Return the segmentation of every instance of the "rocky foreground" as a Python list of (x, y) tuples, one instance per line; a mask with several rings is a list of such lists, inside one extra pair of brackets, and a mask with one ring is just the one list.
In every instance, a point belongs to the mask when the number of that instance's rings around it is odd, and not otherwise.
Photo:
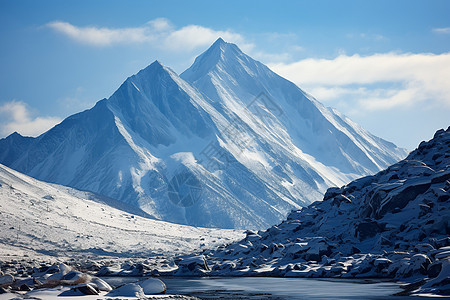
[[(248, 231), (245, 239), (214, 251), (204, 253), (208, 266), (204, 269), (199, 268), (189, 271), (193, 274), (206, 273), (215, 275), (360, 278), (365, 277), (388, 278), (412, 282), (409, 293), (450, 295), (450, 127), (445, 131), (440, 129), (429, 142), (424, 142), (404, 160), (373, 176), (368, 176), (352, 182), (340, 188), (329, 188), (323, 200), (300, 210), (292, 212), (284, 222), (265, 231)], [(183, 273), (188, 271), (179, 269), (175, 272)]]
[[(192, 297), (177, 295), (166, 295), (166, 286), (160, 279), (154, 278), (148, 278), (139, 282), (126, 284), (116, 287), (112, 287), (104, 280), (85, 271), (81, 272), (63, 263), (50, 265), (46, 266), (43, 262), (41, 267), (30, 267), (26, 268), (27, 262), (21, 262), (13, 261), (10, 263), (2, 263), (2, 268), (11, 271), (16, 267), (20, 265), (21, 269), (15, 269), (15, 276), (8, 274), (1, 274), (0, 279), (0, 299), (50, 299), (62, 297), (66, 300), (83, 296), (83, 299), (148, 299), (197, 299)], [(32, 261), (27, 264), (33, 264)]]

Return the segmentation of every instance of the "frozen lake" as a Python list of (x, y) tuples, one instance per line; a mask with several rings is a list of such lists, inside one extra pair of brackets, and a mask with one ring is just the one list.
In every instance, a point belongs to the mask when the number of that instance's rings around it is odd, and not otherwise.
[[(252, 277), (206, 277), (202, 278), (194, 277), (161, 277), (160, 279), (164, 281), (167, 287), (167, 294), (177, 294), (195, 296), (200, 298), (213, 299), (331, 299), (411, 299), (414, 297), (394, 297), (393, 294), (401, 291), (399, 283), (373, 280), (314, 279), (294, 278)], [(114, 286), (129, 282), (135, 282), (141, 280), (141, 278), (124, 278), (110, 277), (104, 279)]]

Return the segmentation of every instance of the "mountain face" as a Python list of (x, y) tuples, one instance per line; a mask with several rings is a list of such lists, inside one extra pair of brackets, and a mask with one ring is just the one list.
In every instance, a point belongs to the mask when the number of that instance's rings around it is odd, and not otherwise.
[[(233, 276), (256, 276), (371, 278), (395, 278), (415, 282), (410, 291), (420, 288), (419, 293), (432, 293), (450, 295), (450, 217), (450, 127), (446, 130), (438, 130), (432, 140), (423, 143), (405, 159), (376, 174), (357, 179), (340, 188), (334, 187), (327, 190), (323, 199), (299, 210), (291, 212), (285, 221), (264, 231), (248, 231), (245, 239), (214, 251), (204, 252), (211, 272), (202, 272), (210, 275)], [(193, 273), (188, 270), (181, 270), (186, 275)]]
[(172, 222), (197, 226), (229, 228), (263, 228), (274, 224), (283, 219), (290, 210), (299, 208), (320, 199), (328, 186), (341, 185), (362, 175), (372, 174), (403, 158), (406, 154), (405, 150), (372, 135), (334, 110), (325, 107), (298, 87), (240, 51), (238, 47), (219, 39), (205, 52), (196, 59), (193, 65), (179, 76), (173, 71), (157, 61), (126, 80), (110, 98), (99, 101), (93, 108), (69, 117), (59, 124), (37, 138), (23, 137), (16, 133), (0, 141), (0, 162), (21, 172), (39, 179), (101, 194), (139, 208), (156, 218)]

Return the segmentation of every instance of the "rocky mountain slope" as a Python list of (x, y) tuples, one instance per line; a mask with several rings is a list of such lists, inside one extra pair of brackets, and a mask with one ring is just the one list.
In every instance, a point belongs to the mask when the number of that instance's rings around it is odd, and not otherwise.
[(374, 175), (358, 179), (340, 188), (329, 188), (322, 201), (316, 202), (300, 210), (294, 211), (280, 224), (272, 227), (265, 231), (248, 231), (245, 239), (214, 251), (205, 253), (208, 271), (201, 267), (191, 270), (180, 268), (178, 273), (207, 273), (213, 275), (261, 275), (295, 277), (336, 277), (347, 278), (380, 277), (401, 279), (419, 282), (409, 286), (410, 292), (425, 293), (436, 293), (450, 295), (450, 159), (450, 127), (446, 130), (438, 130), (432, 140), (423, 143), (405, 159)]
[(196, 226), (228, 228), (266, 228), (281, 221), (293, 209), (297, 209), (321, 198), (327, 187), (343, 184), (363, 175), (372, 174), (403, 158), (407, 152), (369, 133), (334, 110), (325, 107), (298, 87), (240, 51), (238, 47), (219, 39), (180, 76), (157, 61), (126, 80), (110, 98), (99, 101), (93, 108), (71, 116), (47, 132), (36, 138), (23, 137), (15, 133), (0, 141), (0, 163), (38, 179), (100, 194), (142, 210), (157, 219)]

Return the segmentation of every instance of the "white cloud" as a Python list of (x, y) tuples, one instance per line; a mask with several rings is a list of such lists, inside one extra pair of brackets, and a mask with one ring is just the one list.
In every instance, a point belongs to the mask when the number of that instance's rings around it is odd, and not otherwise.
[(446, 27), (444, 28), (434, 28), (431, 30), (435, 33), (442, 34), (450, 34), (450, 27)]
[(147, 43), (166, 50), (177, 51), (181, 51), (192, 50), (196, 48), (211, 45), (219, 36), (227, 41), (240, 44), (243, 49), (250, 49), (252, 45), (246, 44), (242, 35), (228, 30), (224, 31), (219, 31), (209, 28), (197, 25), (188, 25), (177, 29), (166, 18), (159, 18), (150, 21), (139, 27), (117, 28), (113, 28), (90, 26), (78, 27), (67, 22), (59, 21), (55, 21), (47, 24), (46, 26), (78, 42), (94, 46), (110, 46), (118, 44), (138, 44)]
[(383, 109), (389, 109), (394, 107), (415, 105), (426, 101), (428, 107), (435, 105), (444, 105), (450, 108), (450, 85), (447, 80), (450, 76), (450, 53), (438, 54), (405, 54), (387, 53), (361, 57), (363, 56), (356, 55), (351, 56), (341, 55), (333, 59), (307, 59), (288, 64), (284, 63), (269, 64), (273, 70), (305, 88), (320, 100), (325, 100), (329, 101), (340, 100), (345, 97), (353, 100), (360, 110), (369, 111)]
[(37, 136), (51, 128), (62, 120), (57, 117), (33, 117), (25, 103), (18, 101), (11, 101), (0, 105), (0, 133), (2, 136), (6, 136), (16, 131), (23, 135), (30, 136)]

